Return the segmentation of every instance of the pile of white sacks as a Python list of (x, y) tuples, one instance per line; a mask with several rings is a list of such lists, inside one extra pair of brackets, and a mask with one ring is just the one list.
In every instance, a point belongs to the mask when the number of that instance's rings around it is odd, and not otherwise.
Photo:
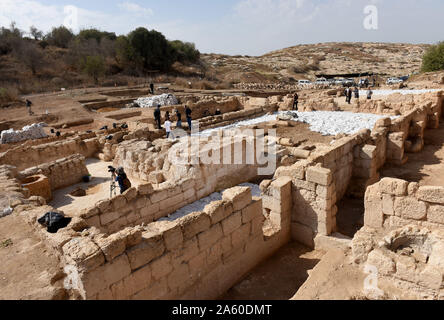
[(12, 129), (2, 131), (1, 134), (0, 143), (3, 144), (19, 142), (27, 140), (31, 140), (43, 138), (48, 137), (43, 128), (48, 126), (46, 123), (40, 123), (38, 124), (33, 124), (29, 126), (26, 126), (21, 130), (16, 131)]
[(137, 100), (133, 102), (138, 105), (142, 108), (148, 108), (157, 107), (157, 105), (164, 106), (169, 106), (178, 105), (179, 103), (177, 99), (174, 95), (170, 94), (163, 94), (161, 95), (149, 97), (144, 97), (137, 99)]

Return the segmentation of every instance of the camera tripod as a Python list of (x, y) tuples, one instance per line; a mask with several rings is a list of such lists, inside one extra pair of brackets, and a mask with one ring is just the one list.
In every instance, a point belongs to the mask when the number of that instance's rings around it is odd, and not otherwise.
[(110, 199), (116, 196), (117, 196), (117, 188), (115, 179), (116, 177), (114, 172), (111, 173), (110, 191)]

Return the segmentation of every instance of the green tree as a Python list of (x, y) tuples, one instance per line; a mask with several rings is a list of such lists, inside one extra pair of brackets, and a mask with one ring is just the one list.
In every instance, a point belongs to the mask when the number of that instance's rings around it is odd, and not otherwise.
[(97, 85), (99, 77), (104, 74), (105, 70), (105, 62), (102, 56), (88, 56), (84, 59), (83, 66), (83, 71), (89, 76), (94, 79), (94, 80)]
[(63, 26), (59, 26), (61, 27), (54, 27), (51, 32), (50, 32), (45, 36), (45, 40), (50, 44), (61, 48), (67, 48), (70, 42), (73, 40), (74, 36), (73, 32), (69, 29)]
[(169, 42), (175, 51), (176, 55), (176, 59), (181, 62), (196, 62), (199, 60), (200, 56), (200, 52), (195, 48), (195, 43), (183, 42), (179, 40)]
[(423, 57), (422, 70), (424, 72), (431, 72), (435, 71), (444, 70), (444, 42), (441, 42), (429, 48)]
[(114, 41), (118, 38), (117, 37), (115, 33), (105, 32), (92, 28), (90, 29), (85, 29), (81, 30), (77, 36), (78, 39), (82, 40), (86, 40), (95, 39), (99, 44), (103, 39), (107, 39), (109, 40)]
[(168, 70), (175, 61), (175, 51), (170, 44), (162, 34), (154, 30), (150, 31), (144, 28), (138, 28), (130, 33), (128, 36), (129, 45), (131, 46), (130, 53), (132, 53), (136, 59), (141, 61), (144, 69), (149, 70), (160, 70), (164, 71)]

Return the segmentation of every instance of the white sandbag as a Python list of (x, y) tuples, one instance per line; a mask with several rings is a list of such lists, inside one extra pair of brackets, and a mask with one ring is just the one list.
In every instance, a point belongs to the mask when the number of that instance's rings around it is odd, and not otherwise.
[(144, 97), (137, 99), (134, 103), (138, 105), (142, 108), (148, 108), (157, 107), (157, 105), (164, 106), (171, 106), (179, 104), (179, 103), (177, 99), (174, 95), (170, 94), (161, 94), (163, 95), (148, 97)]
[(44, 123), (40, 123), (38, 124), (33, 124), (29, 126), (26, 126), (21, 130), (16, 131), (12, 129), (2, 131), (0, 141), (1, 144), (5, 144), (19, 142), (29, 140), (39, 139), (48, 137), (43, 128), (48, 126)]

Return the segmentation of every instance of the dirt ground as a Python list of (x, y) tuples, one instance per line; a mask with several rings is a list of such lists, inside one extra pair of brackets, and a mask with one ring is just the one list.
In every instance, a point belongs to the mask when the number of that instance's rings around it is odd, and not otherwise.
[[(292, 127), (287, 127), (280, 125), (277, 126), (277, 136), (280, 138), (288, 138), (293, 140), (297, 144), (299, 144), (299, 147), (311, 146), (318, 143), (323, 144), (330, 144), (334, 138), (333, 136), (324, 136), (320, 133), (311, 131), (309, 124), (293, 121), (291, 121)], [(262, 129), (265, 130), (269, 129), (269, 124), (265, 123), (257, 125), (258, 129)]]
[(381, 172), (382, 177), (388, 177), (397, 178), (413, 182), (417, 182), (422, 186), (444, 186), (444, 122), (441, 122), (439, 129), (433, 130), (427, 130), (425, 134), (425, 147), (423, 151), (417, 154), (407, 153), (409, 160), (404, 166), (385, 166)]
[(48, 300), (65, 298), (64, 291), (62, 288), (51, 284), (59, 280), (53, 275), (60, 274), (60, 270), (58, 258), (47, 250), (44, 245), (34, 234), (31, 228), (18, 216), (12, 215), (1, 219), (0, 220), (0, 300)]
[[(108, 171), (108, 167), (114, 164), (111, 162), (105, 162), (95, 159), (87, 159), (86, 164), (88, 171), (91, 175), (92, 179), (90, 183), (84, 183), (82, 182), (53, 192), (53, 200), (48, 204), (55, 208), (62, 211), (69, 216), (74, 216), (80, 213), (84, 209), (94, 206), (97, 202), (110, 198), (110, 191), (111, 175)], [(87, 195), (83, 197), (75, 197), (69, 194), (79, 188), (85, 189)], [(133, 187), (137, 187), (141, 182), (131, 176), (130, 179)], [(116, 195), (120, 194), (120, 192), (117, 184)]]
[(325, 253), (321, 251), (313, 251), (297, 243), (290, 243), (282, 248), (273, 256), (255, 268), (239, 283), (227, 292), (224, 296), (219, 299), (224, 300), (290, 300), (308, 278), (308, 271), (313, 269), (319, 262)]
[(320, 263), (310, 272), (310, 276), (307, 280), (291, 300), (361, 300), (364, 296), (363, 292), (365, 280), (367, 275), (353, 265), (347, 253), (339, 249), (331, 250), (325, 255)]

